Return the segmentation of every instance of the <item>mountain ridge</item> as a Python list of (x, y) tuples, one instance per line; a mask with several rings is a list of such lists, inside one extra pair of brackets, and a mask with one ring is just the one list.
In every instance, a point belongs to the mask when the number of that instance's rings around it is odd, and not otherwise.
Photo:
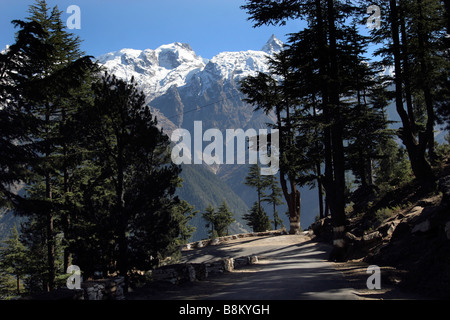
[[(254, 112), (254, 106), (243, 102), (244, 96), (240, 90), (240, 80), (257, 73), (269, 71), (268, 56), (282, 49), (283, 43), (272, 35), (260, 51), (249, 50), (245, 51), (219, 53), (210, 60), (206, 60), (196, 55), (190, 45), (177, 42), (161, 46), (156, 49), (137, 50), (131, 49), (124, 49), (102, 55), (98, 59), (110, 72), (125, 80), (129, 80), (133, 77), (147, 98), (147, 103), (158, 120), (159, 125), (169, 137), (176, 128), (183, 128), (193, 133), (194, 121), (202, 121), (204, 130), (212, 128), (221, 130), (232, 129), (260, 129), (267, 128), (267, 123), (274, 123), (275, 115), (267, 115), (261, 111)], [(209, 167), (213, 172), (226, 171), (231, 168), (222, 166)]]
[[(255, 55), (259, 61), (253, 61), (259, 64), (259, 69), (263, 69), (267, 70), (266, 57), (282, 49), (283, 43), (273, 35), (259, 51), (250, 50), (233, 52), (233, 51), (222, 52), (208, 60), (197, 55), (190, 45), (186, 43), (176, 42), (169, 44), (165, 44), (155, 49), (150, 49), (140, 50), (128, 48), (124, 48), (120, 50), (107, 53), (97, 57), (98, 62), (106, 67), (111, 72), (118, 77), (129, 81), (133, 75), (137, 82), (144, 87), (152, 87), (157, 90), (148, 96), (150, 100), (168, 90), (168, 88), (174, 85), (179, 86), (185, 85), (191, 75), (199, 71), (206, 71), (210, 74), (214, 74), (213, 70), (215, 66), (221, 66), (220, 71), (227, 72), (228, 68), (234, 68), (234, 61), (241, 61), (237, 55), (245, 55), (250, 59)], [(255, 71), (255, 68), (250, 68), (250, 71)], [(177, 76), (173, 77), (175, 71)]]

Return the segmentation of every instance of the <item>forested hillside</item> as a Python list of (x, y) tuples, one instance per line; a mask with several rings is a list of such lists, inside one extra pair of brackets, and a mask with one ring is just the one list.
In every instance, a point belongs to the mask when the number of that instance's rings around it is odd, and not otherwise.
[(210, 204), (217, 209), (225, 199), (237, 222), (230, 226), (230, 233), (234, 234), (247, 232), (248, 228), (242, 220), (242, 216), (248, 211), (248, 207), (239, 195), (223, 181), (209, 170), (201, 166), (188, 166), (184, 165), (180, 176), (183, 180), (183, 186), (177, 189), (176, 194), (182, 199), (187, 201), (195, 207), (195, 210), (201, 211), (188, 223), (197, 228), (193, 234), (192, 241), (208, 238), (208, 234), (205, 221), (201, 215)]

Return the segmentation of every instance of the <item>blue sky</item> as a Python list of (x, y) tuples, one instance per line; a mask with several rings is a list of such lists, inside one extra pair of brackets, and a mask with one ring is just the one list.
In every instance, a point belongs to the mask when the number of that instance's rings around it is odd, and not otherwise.
[[(72, 15), (66, 12), (69, 5), (78, 5), (81, 10), (81, 30), (71, 30), (83, 40), (82, 48), (87, 54), (95, 56), (124, 48), (143, 49), (155, 49), (161, 45), (176, 42), (189, 43), (195, 52), (205, 58), (211, 58), (217, 54), (224, 51), (259, 50), (274, 33), (281, 40), (286, 40), (285, 34), (300, 31), (303, 27), (304, 23), (300, 21), (294, 21), (282, 27), (267, 27), (253, 28), (245, 11), (239, 8), (245, 4), (246, 0), (46, 0), (50, 7), (57, 5), (60, 10), (65, 12), (61, 18), (65, 21)], [(23, 19), (28, 16), (27, 9), (35, 0), (0, 0), (0, 49), (14, 42), (14, 29), (9, 21), (15, 19)]]

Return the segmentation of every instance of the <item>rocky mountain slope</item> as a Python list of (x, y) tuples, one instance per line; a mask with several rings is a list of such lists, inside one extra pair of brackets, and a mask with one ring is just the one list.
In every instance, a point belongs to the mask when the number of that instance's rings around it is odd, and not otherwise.
[[(348, 224), (346, 228), (346, 239), (348, 247), (346, 259), (355, 262), (361, 261), (374, 265), (393, 268), (390, 275), (382, 272), (382, 281), (422, 296), (444, 299), (450, 299), (450, 158), (447, 159), (440, 168), (435, 168), (435, 174), (439, 179), (437, 191), (429, 193), (423, 191), (420, 185), (415, 181), (394, 190), (378, 198), (372, 191), (361, 192), (354, 199), (354, 210), (348, 212)], [(330, 218), (317, 221), (310, 227), (317, 238), (327, 242), (332, 241), (332, 228)]]

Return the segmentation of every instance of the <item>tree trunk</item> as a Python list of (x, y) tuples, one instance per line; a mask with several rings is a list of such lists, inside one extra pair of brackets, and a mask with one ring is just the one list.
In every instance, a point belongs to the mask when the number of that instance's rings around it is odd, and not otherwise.
[(329, 37), (329, 41), (330, 81), (330, 104), (332, 108), (333, 122), (331, 128), (331, 137), (334, 175), (335, 194), (334, 201), (334, 212), (332, 213), (333, 231), (334, 238), (333, 245), (333, 251), (330, 257), (331, 260), (342, 260), (345, 253), (345, 243), (343, 235), (345, 231), (345, 165), (343, 139), (343, 124), (339, 94), (338, 69), (337, 50), (334, 0), (327, 0), (327, 10)]
[(410, 76), (410, 71), (407, 46), (407, 39), (405, 21), (404, 17), (401, 17), (400, 24), (401, 28), (402, 40), (401, 45), (402, 49), (403, 69), (407, 77), (403, 77), (405, 89), (405, 95), (408, 115), (411, 126), (412, 135), (416, 136), (418, 132), (416, 122), (415, 115), (412, 102), (412, 98)]
[(321, 2), (320, 0), (315, 0), (315, 5), (317, 21), (317, 27), (319, 39), (319, 71), (320, 77), (323, 82), (321, 86), (322, 109), (325, 123), (327, 124), (324, 129), (324, 152), (325, 164), (323, 184), (326, 194), (325, 215), (330, 211), (333, 215), (335, 193), (334, 186), (332, 153), (331, 132), (329, 125), (331, 121), (329, 101), (329, 87), (330, 85), (326, 79), (328, 78), (328, 68), (329, 62), (327, 40), (324, 24), (324, 20)]
[(278, 221), (278, 216), (276, 210), (276, 203), (274, 200), (273, 205), (273, 210), (274, 226), (274, 230), (277, 230), (278, 224), (277, 219)]
[[(318, 189), (319, 207), (319, 217), (321, 220), (324, 216), (323, 209), (324, 211), (323, 204), (323, 193), (322, 180), (321, 165), (320, 161), (316, 161), (316, 172)], [(314, 95), (313, 98), (313, 117), (315, 118), (317, 117), (316, 106), (316, 101)], [(319, 142), (320, 141), (316, 141), (316, 147), (318, 153), (320, 147)], [(317, 128), (314, 129), (316, 137), (317, 136), (319, 136), (319, 132), (318, 132)]]
[(290, 186), (291, 192), (288, 191), (286, 177), (285, 179), (284, 172), (280, 171), (280, 182), (285, 199), (288, 207), (290, 227), (289, 234), (300, 234), (301, 229), (300, 222), (300, 192), (296, 188), (295, 182), (290, 181)]
[[(125, 191), (124, 186), (124, 169), (125, 171), (123, 160), (123, 149), (119, 141), (118, 152), (117, 167), (118, 171), (117, 178), (117, 205), (117, 219), (118, 223), (117, 230), (118, 237), (119, 257), (119, 271), (120, 275), (124, 277), (125, 281), (124, 292), (127, 293), (128, 291), (128, 244), (126, 236), (128, 221), (127, 216), (125, 210), (125, 204), (124, 195)], [(118, 142), (120, 139), (118, 137)]]
[[(53, 213), (51, 208), (49, 208), (47, 214), (46, 218), (47, 234), (47, 258), (48, 278), (47, 291), (51, 291), (55, 289), (55, 254), (54, 231), (54, 220)], [(47, 200), (52, 200), (52, 194), (51, 177), (49, 173), (47, 173), (46, 178), (46, 196)]]
[[(401, 59), (399, 28), (399, 18), (396, 0), (389, 0), (390, 10), (390, 15), (389, 19), (391, 27), (392, 36), (395, 73), (395, 91), (396, 109), (401, 119), (403, 126), (400, 137), (407, 150), (411, 164), (412, 169), (416, 178), (421, 182), (424, 189), (429, 190), (434, 188), (435, 184), (435, 179), (430, 165), (425, 158), (425, 149), (423, 143), (428, 144), (429, 139), (419, 138), (419, 143), (413, 133), (412, 125), (408, 115), (403, 106), (403, 91), (402, 87), (403, 81), (403, 77)], [(427, 123), (427, 131), (429, 131), (429, 123)]]
[(290, 200), (293, 212), (293, 214), (290, 214), (289, 218), (290, 226), (289, 234), (296, 235), (300, 234), (301, 232), (300, 211), (301, 200), (300, 196), (300, 192), (297, 190), (292, 190), (291, 194), (290, 195)]
[[(422, 0), (417, 0), (419, 12), (419, 18), (417, 22), (418, 26), (419, 59), (422, 78), (421, 82), (427, 113), (427, 120), (425, 132), (423, 140), (419, 139), (419, 144), (426, 146), (428, 145), (428, 151), (430, 159), (433, 163), (437, 160), (437, 156), (435, 152), (434, 127), (435, 121), (435, 114), (433, 106), (433, 99), (431, 89), (431, 83), (429, 63), (427, 60), (425, 51), (429, 48), (429, 42), (428, 35), (424, 31), (423, 21), (426, 19), (423, 16), (423, 4)], [(421, 147), (425, 149), (426, 147)]]
[(17, 275), (16, 280), (17, 290), (17, 294), (19, 295), (21, 294), (20, 287), (20, 277), (21, 276)]
[[(257, 188), (258, 205), (258, 209), (260, 213), (261, 211), (261, 194), (262, 190), (260, 189), (262, 189), (261, 182), (261, 177), (259, 176), (258, 178), (259, 180)], [(259, 168), (258, 169), (259, 171)]]
[(333, 144), (333, 155), (335, 186), (336, 191), (335, 196), (334, 210), (332, 214), (333, 232), (333, 251), (331, 259), (339, 261), (344, 258), (345, 250), (345, 243), (344, 238), (346, 221), (345, 212), (345, 164), (343, 154), (342, 129), (340, 124), (334, 133)]
[[(46, 225), (47, 247), (47, 267), (48, 275), (47, 292), (51, 291), (55, 289), (55, 251), (54, 228), (54, 219), (52, 210), (53, 210), (52, 206), (50, 205), (46, 214)], [(46, 185), (45, 196), (46, 200), (50, 203), (52, 199), (52, 187), (51, 174), (47, 167), (47, 171), (45, 175), (45, 187)], [(50, 121), (50, 106), (46, 105), (47, 111), (45, 118), (47, 125)], [(49, 146), (47, 144), (45, 155), (46, 160), (48, 163), (51, 151)], [(46, 129), (47, 136), (50, 130)]]
[[(291, 192), (288, 191), (287, 183), (286, 179), (286, 175), (283, 163), (280, 167), (280, 183), (284, 197), (288, 206), (290, 227), (290, 234), (300, 234), (300, 192), (297, 191), (295, 182), (293, 178), (289, 177)], [(276, 107), (277, 124), (280, 134), (280, 155), (285, 151), (284, 149), (286, 141), (285, 142), (286, 137), (283, 133), (282, 123), (281, 116), (281, 111), (279, 106)], [(289, 110), (287, 110), (287, 114), (289, 115)]]
[(318, 188), (319, 208), (319, 217), (320, 219), (324, 218), (324, 214), (323, 195), (322, 179), (321, 174), (321, 168), (320, 163), (316, 163), (316, 169)]
[[(63, 224), (62, 222), (64, 237), (64, 241), (65, 243), (63, 260), (64, 272), (71, 264), (71, 256), (68, 239), (69, 238), (70, 226), (71, 222), (70, 219), (70, 215), (69, 211), (65, 211), (67, 212), (63, 218)], [(67, 144), (65, 140), (63, 143), (63, 168), (64, 176), (63, 180), (64, 195), (66, 196), (70, 191), (69, 180), (68, 159), (68, 155)], [(63, 127), (66, 123), (66, 112), (65, 108), (62, 108), (62, 118), (61, 120)]]
[(369, 157), (366, 161), (366, 168), (368, 183), (369, 185), (373, 186), (374, 184), (373, 176), (373, 172), (372, 159)]

